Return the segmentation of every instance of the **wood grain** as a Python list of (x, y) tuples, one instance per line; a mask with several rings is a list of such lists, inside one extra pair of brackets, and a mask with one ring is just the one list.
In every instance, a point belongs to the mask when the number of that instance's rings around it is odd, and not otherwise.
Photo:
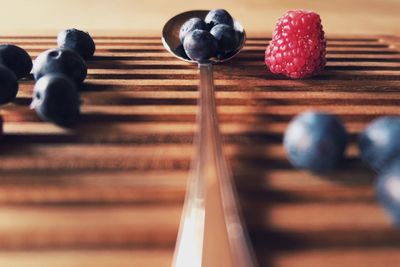
[[(21, 82), (17, 100), (0, 108), (6, 134), (0, 147), (0, 266), (118, 266), (169, 266), (178, 227), (191, 155), (198, 93), (196, 67), (176, 60), (164, 51), (158, 37), (117, 36), (97, 36), (98, 53), (89, 63), (89, 76), (82, 89), (82, 119), (76, 127), (68, 129), (40, 121), (29, 107), (34, 82), (28, 79)], [(289, 80), (272, 74), (264, 67), (263, 54), (269, 39), (262, 36), (250, 36), (244, 51), (230, 63), (215, 66), (218, 111), (221, 118), (221, 128), (225, 144), (224, 150), (233, 168), (240, 199), (261, 266), (356, 266), (396, 267), (400, 260), (395, 251), (400, 245), (400, 234), (392, 227), (389, 219), (376, 200), (373, 188), (375, 174), (360, 161), (357, 148), (357, 136), (372, 119), (382, 115), (400, 113), (400, 56), (398, 36), (332, 36), (328, 41), (328, 63), (325, 71), (315, 78), (306, 80)], [(350, 145), (347, 151), (347, 159), (337, 171), (324, 175), (319, 175), (293, 169), (287, 161), (281, 142), (289, 120), (298, 113), (311, 108), (333, 112), (343, 120), (350, 134)], [(33, 57), (42, 51), (55, 46), (54, 36), (1, 36), (0, 41), (14, 43), (26, 48)]]

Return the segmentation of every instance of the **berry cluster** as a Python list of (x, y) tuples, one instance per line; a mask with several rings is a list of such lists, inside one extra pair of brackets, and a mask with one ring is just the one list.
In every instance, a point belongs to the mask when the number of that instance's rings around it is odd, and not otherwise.
[[(290, 123), (284, 135), (284, 144), (289, 160), (295, 167), (310, 170), (314, 172), (322, 172), (332, 170), (343, 160), (348, 138), (348, 134), (339, 119), (333, 115), (321, 112), (305, 112), (295, 117)], [(360, 135), (358, 143), (361, 159), (380, 174), (377, 180), (376, 187), (378, 197), (384, 206), (393, 217), (396, 223), (400, 226), (400, 138), (400, 117), (390, 116), (386, 116), (375, 120), (369, 125), (365, 129)]]
[(87, 67), (83, 58), (87, 59), (94, 55), (95, 49), (95, 45), (92, 39), (88, 33), (75, 29), (69, 29), (60, 32), (57, 39), (58, 47), (41, 53), (33, 62), (28, 53), (23, 49), (17, 46), (10, 44), (4, 44), (0, 45), (0, 104), (5, 104), (14, 100), (18, 92), (18, 80), (27, 77), (31, 72), (37, 81), (34, 88), (33, 99), (31, 106), (36, 112), (41, 119), (51, 121), (57, 124), (66, 126), (75, 123), (79, 117), (80, 109), (80, 101), (78, 89), (86, 77), (87, 73)]
[(364, 131), (361, 135), (359, 141), (359, 146), (361, 154), (361, 158), (370, 166), (379, 173), (379, 175), (376, 181), (376, 192), (378, 198), (384, 207), (392, 217), (397, 226), (400, 226), (400, 142), (399, 138), (400, 134), (400, 116), (386, 116), (374, 120)]
[(235, 30), (233, 17), (225, 10), (223, 9), (213, 9), (206, 15), (205, 20), (198, 18), (192, 18), (185, 22), (180, 28), (179, 37), (184, 49), (185, 55), (186, 57), (196, 61), (204, 61), (214, 57), (220, 58), (225, 58), (236, 51), (240, 44), (242, 37), (242, 33)]
[(34, 77), (37, 81), (34, 88), (33, 99), (31, 105), (41, 119), (51, 121), (57, 124), (66, 126), (74, 124), (79, 117), (80, 111), (80, 103), (79, 90), (87, 75), (87, 66), (84, 59), (88, 59), (94, 55), (95, 49), (95, 43), (88, 33), (75, 29), (68, 29), (59, 33), (57, 39), (58, 48), (48, 50), (40, 54), (34, 62), (32, 72)]

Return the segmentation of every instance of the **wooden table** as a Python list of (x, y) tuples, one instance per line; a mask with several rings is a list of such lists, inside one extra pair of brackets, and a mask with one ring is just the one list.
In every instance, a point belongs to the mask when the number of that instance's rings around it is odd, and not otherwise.
[[(197, 69), (170, 56), (162, 47), (159, 37), (122, 36), (118, 37), (96, 36), (97, 56), (89, 62), (89, 75), (82, 92), (82, 120), (76, 129), (65, 129), (40, 121), (29, 108), (33, 81), (22, 81), (17, 99), (11, 104), (1, 107), (0, 111), (5, 120), (5, 137), (0, 147), (0, 266), (105, 267), (156, 267), (169, 266), (177, 232), (192, 148), (192, 137), (194, 132), (197, 92)], [(226, 153), (232, 165), (252, 239), (262, 266), (375, 267), (397, 267), (400, 263), (400, 232), (391, 227), (389, 219), (376, 201), (372, 185), (375, 174), (360, 162), (356, 145), (357, 134), (375, 117), (387, 114), (400, 114), (400, 38), (392, 36), (331, 36), (328, 41), (328, 66), (320, 76), (306, 80), (289, 80), (268, 73), (262, 61), (268, 38), (250, 34), (243, 52), (233, 62), (215, 67), (217, 98)], [(287, 161), (281, 144), (283, 132), (293, 115), (310, 108), (333, 112), (342, 118), (351, 134), (351, 143), (346, 162), (339, 170), (324, 177), (293, 169)], [(21, 45), (34, 57), (41, 51), (55, 46), (55, 37), (26, 36), (22, 37), (2, 36), (0, 41)]]

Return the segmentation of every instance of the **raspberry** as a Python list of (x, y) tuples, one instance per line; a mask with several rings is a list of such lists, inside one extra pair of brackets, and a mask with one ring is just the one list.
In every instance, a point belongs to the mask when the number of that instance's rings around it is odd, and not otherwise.
[(265, 62), (272, 73), (285, 75), (291, 78), (303, 78), (310, 77), (319, 73), (324, 67), (326, 63), (326, 42), (323, 29), (319, 15), (314, 12), (299, 10), (289, 11), (282, 17), (278, 21), (274, 30), (272, 40), (266, 50), (265, 55)]

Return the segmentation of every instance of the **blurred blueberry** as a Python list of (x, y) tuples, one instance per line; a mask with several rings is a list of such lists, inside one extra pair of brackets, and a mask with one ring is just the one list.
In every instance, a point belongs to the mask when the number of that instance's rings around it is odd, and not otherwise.
[(32, 60), (28, 53), (25, 50), (18, 46), (10, 44), (2, 44), (0, 47), (0, 63), (14, 72), (18, 79), (25, 77), (29, 75), (32, 68)]
[(348, 137), (345, 129), (339, 119), (333, 115), (327, 113), (310, 111), (296, 116), (290, 123), (284, 135), (284, 144), (289, 160), (295, 167), (310, 170), (314, 172), (322, 172), (332, 170), (341, 162), (344, 157)]
[(4, 134), (4, 122), (2, 116), (0, 116), (0, 139), (2, 139)]
[(362, 159), (378, 172), (388, 166), (394, 158), (400, 155), (400, 117), (392, 116), (387, 116), (376, 119), (370, 124), (366, 128), (360, 135), (359, 144), (359, 148)]
[(391, 165), (384, 169), (382, 173), (378, 177), (376, 181), (376, 193), (379, 200), (385, 209), (392, 217), (395, 224), (400, 228), (400, 158), (396, 158), (396, 159), (392, 161)]
[(68, 77), (62, 74), (50, 74), (44, 76), (37, 81), (34, 88), (31, 106), (42, 120), (53, 122), (60, 125), (67, 126), (74, 124), (78, 119), (80, 112), (80, 102), (79, 93), (75, 83)]
[(217, 41), (208, 31), (200, 30), (195, 30), (188, 33), (185, 38), (183, 43), (184, 49), (189, 58), (196, 61), (202, 61), (207, 60), (212, 57), (216, 56), (217, 46)]
[(223, 9), (215, 9), (210, 11), (209, 12), (206, 16), (205, 21), (205, 22), (210, 25), (210, 29), (211, 28), (218, 24), (225, 24), (233, 27), (234, 25), (232, 16), (225, 10)]
[(85, 59), (88, 59), (94, 55), (95, 51), (95, 44), (91, 36), (86, 32), (73, 28), (67, 29), (59, 33), (57, 37), (57, 43), (59, 48), (67, 48), (73, 50)]
[(0, 65), (0, 104), (5, 104), (10, 102), (14, 100), (15, 99), (18, 92), (19, 87), (17, 78), (15, 74), (9, 69), (2, 65)]
[(234, 51), (237, 50), (239, 43), (239, 37), (235, 30), (230, 26), (223, 24), (218, 24), (212, 28), (210, 32), (215, 38), (218, 42), (218, 46), (217, 51), (218, 56), (221, 57)]
[(208, 30), (208, 25), (202, 19), (198, 18), (191, 18), (182, 25), (180, 29), (179, 36), (181, 43), (183, 43), (185, 36), (190, 32), (197, 29), (200, 30)]
[(83, 82), (87, 75), (87, 67), (85, 62), (80, 55), (73, 51), (73, 50), (61, 48), (58, 48), (45, 51), (38, 56), (34, 62), (32, 71), (35, 79), (38, 80), (43, 76), (52, 73), (60, 73), (64, 74), (72, 79), (79, 85)]

